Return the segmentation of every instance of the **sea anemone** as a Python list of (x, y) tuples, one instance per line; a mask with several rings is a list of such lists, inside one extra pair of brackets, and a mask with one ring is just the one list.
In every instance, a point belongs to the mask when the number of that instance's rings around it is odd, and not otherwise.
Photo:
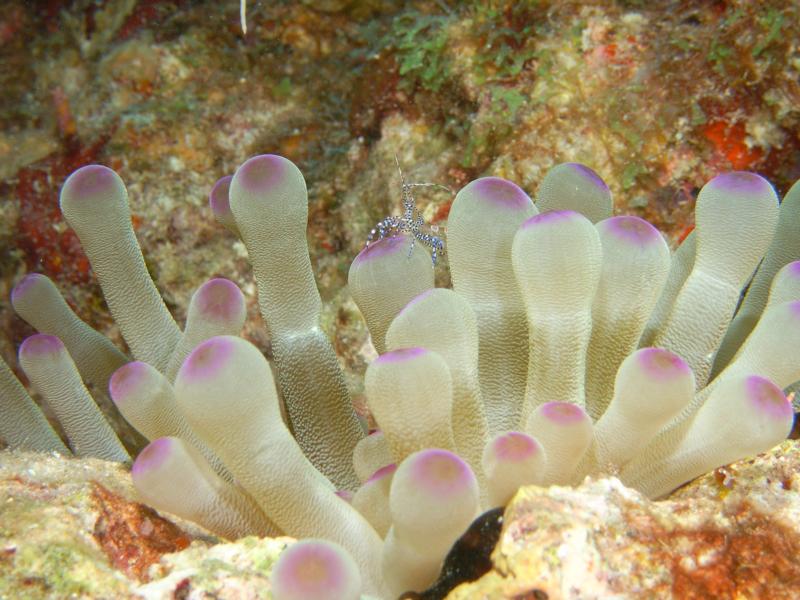
[[(288, 159), (266, 154), (250, 159), (211, 190), (210, 204), (219, 221), (245, 242), (255, 274), (260, 308), (271, 338), (275, 374), (258, 348), (237, 336), (244, 320), (243, 295), (231, 281), (214, 278), (193, 296), (183, 330), (173, 321), (146, 270), (131, 224), (125, 187), (117, 174), (104, 166), (85, 166), (69, 176), (61, 191), (61, 209), (84, 246), (133, 361), (75, 317), (46, 276), (30, 274), (15, 287), (11, 301), (19, 314), (41, 333), (23, 342), (19, 359), (33, 386), (61, 420), (72, 451), (125, 461), (128, 457), (108, 426), (101, 426), (82, 380), (108, 391), (122, 414), (151, 442), (132, 465), (133, 482), (144, 500), (154, 507), (192, 519), (224, 537), (280, 534), (316, 539), (296, 545), (275, 566), (275, 583), (283, 598), (298, 598), (297, 581), (306, 579), (305, 593), (334, 584), (355, 598), (359, 587), (380, 597), (425, 588), (435, 577), (446, 551), (480, 511), (506, 503), (520, 485), (578, 484), (586, 475), (611, 474), (654, 498), (717, 466), (769, 449), (788, 435), (794, 411), (782, 390), (800, 379), (800, 363), (792, 346), (800, 337), (800, 183), (780, 202), (769, 182), (746, 171), (719, 175), (703, 187), (696, 202), (696, 229), (672, 255), (664, 238), (646, 220), (612, 214), (611, 192), (594, 170), (572, 163), (557, 166), (545, 176), (536, 205), (516, 184), (493, 176), (472, 181), (457, 194), (448, 221), (447, 244), (453, 289), (435, 289), (430, 254), (406, 232), (372, 242), (353, 261), (348, 282), (380, 355), (366, 370), (367, 405), (380, 430), (369, 435), (353, 411), (338, 360), (320, 325), (320, 303), (306, 245), (307, 191), (301, 172)], [(3, 364), (0, 435), (11, 447), (67, 451), (9, 368)], [(313, 561), (313, 582), (302, 574)]]

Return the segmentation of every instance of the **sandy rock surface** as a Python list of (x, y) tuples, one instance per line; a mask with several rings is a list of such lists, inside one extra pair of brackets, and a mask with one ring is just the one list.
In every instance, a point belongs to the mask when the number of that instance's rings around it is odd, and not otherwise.
[(182, 598), (207, 598), (209, 593), (218, 598), (269, 598), (268, 574), (276, 557), (291, 538), (261, 540), (246, 538), (234, 544), (225, 544), (193, 524), (171, 517), (169, 521), (136, 500), (127, 467), (94, 459), (69, 459), (59, 456), (1, 451), (0, 456), (0, 599), (77, 598), (173, 598), (176, 593)]
[(460, 586), (447, 597), (451, 600), (484, 598), (547, 599), (671, 598), (690, 599), (796, 598), (800, 583), (800, 565), (796, 559), (800, 543), (800, 477), (797, 470), (800, 450), (796, 441), (787, 441), (773, 451), (713, 472), (677, 491), (669, 499), (653, 503), (613, 478), (587, 481), (579, 487), (522, 488), (506, 511), (504, 529), (492, 558), (495, 568), (478, 581)]
[[(794, 598), (800, 582), (800, 566), (795, 559), (800, 548), (800, 444), (789, 440), (773, 451), (710, 473), (659, 502), (651, 502), (613, 478), (586, 481), (581, 487), (524, 488), (507, 509), (499, 544), (492, 555), (493, 569), (475, 582), (461, 585), (447, 596), (452, 600), (483, 598), (549, 599), (634, 598)], [(91, 459), (5, 452), (0, 453), (0, 598), (269, 598), (269, 573), (276, 557), (292, 539), (245, 539), (226, 544), (197, 527), (169, 516), (169, 520), (137, 502), (126, 467)]]

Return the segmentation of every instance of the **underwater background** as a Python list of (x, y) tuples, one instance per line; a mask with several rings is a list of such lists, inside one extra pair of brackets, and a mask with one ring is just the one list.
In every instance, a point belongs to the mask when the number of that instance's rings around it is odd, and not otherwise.
[[(116, 168), (128, 185), (135, 228), (151, 273), (179, 323), (192, 293), (208, 276), (227, 276), (249, 292), (254, 287), (242, 246), (214, 221), (206, 199), (213, 183), (255, 153), (278, 153), (297, 163), (309, 185), (309, 245), (325, 307), (324, 322), (358, 399), (361, 375), (370, 356), (364, 326), (345, 290), (347, 270), (377, 220), (402, 211), (396, 155), (408, 181), (437, 183), (456, 191), (478, 176), (495, 175), (514, 180), (533, 196), (546, 169), (569, 160), (592, 166), (612, 188), (617, 212), (642, 216), (677, 241), (692, 227), (693, 200), (700, 186), (719, 172), (732, 169), (757, 171), (772, 182), (781, 196), (800, 175), (800, 52), (795, 34), (800, 28), (800, 7), (791, 0), (760, 2), (691, 1), (517, 2), (334, 0), (295, 2), (251, 0), (247, 3), (247, 35), (242, 32), (238, 1), (122, 0), (4, 0), (0, 28), (0, 308), (2, 356), (13, 365), (17, 346), (32, 330), (12, 313), (8, 299), (12, 283), (28, 270), (51, 276), (81, 317), (118, 341), (87, 260), (57, 208), (57, 191), (70, 171), (92, 161)], [(422, 188), (416, 196), (427, 222), (444, 227), (453, 196), (438, 188)], [(247, 338), (269, 351), (251, 292)], [(447, 284), (446, 260), (437, 270), (438, 285)]]
[[(377, 355), (347, 285), (348, 269), (378, 221), (402, 212), (401, 179), (435, 185), (415, 189), (416, 202), (427, 224), (444, 237), (454, 193), (476, 178), (493, 175), (514, 181), (533, 198), (546, 171), (562, 162), (580, 162), (599, 172), (612, 191), (616, 213), (640, 216), (664, 232), (673, 250), (693, 229), (695, 201), (700, 187), (721, 172), (746, 169), (766, 177), (781, 197), (800, 176), (800, 10), (795, 0), (739, 1), (525, 1), (247, 0), (245, 29), (239, 0), (0, 0), (0, 354), (23, 381), (16, 350), (34, 330), (12, 311), (10, 291), (26, 272), (50, 276), (79, 317), (126, 349), (88, 261), (58, 207), (58, 193), (67, 175), (84, 164), (99, 163), (116, 169), (128, 187), (134, 228), (152, 277), (176, 321), (183, 323), (191, 294), (209, 277), (227, 277), (243, 289), (249, 311), (243, 336), (271, 358), (270, 340), (258, 310), (255, 284), (244, 244), (215, 220), (207, 202), (213, 183), (254, 155), (273, 152), (291, 159), (305, 175), (309, 194), (308, 246), (323, 304), (322, 324), (342, 364), (357, 410), (364, 412), (364, 371)], [(748, 554), (779, 562), (762, 597), (789, 597), (800, 583), (799, 535), (750, 515), (731, 525), (730, 552), (746, 566)], [(780, 518), (800, 507), (800, 475), (786, 466), (800, 464), (800, 449), (787, 441), (768, 467), (752, 460), (738, 471), (744, 482), (736, 498), (761, 499), (763, 477), (797, 497)], [(24, 470), (86, 488), (97, 481), (122, 496), (133, 496), (109, 466), (82, 475), (81, 465), (31, 461), (6, 453), (0, 472), (8, 483)], [(169, 545), (142, 550), (152, 554), (131, 568), (135, 536), (108, 551), (114, 567), (140, 578), (160, 556), (206, 534), (146, 519), (132, 527), (165, 527)], [(527, 513), (519, 520), (532, 529), (573, 502), (628, 493), (601, 482), (588, 493), (581, 489), (554, 510), (544, 497), (521, 498)], [(688, 597), (729, 597), (714, 588), (740, 570), (738, 564), (675, 583)], [(725, 498), (730, 472), (713, 472), (677, 499)], [(657, 537), (659, 524), (672, 518), (672, 505), (648, 504), (642, 538)], [(50, 578), (73, 559), (49, 542), (42, 569)], [(107, 507), (110, 524), (129, 509), (95, 486), (90, 496)], [(435, 266), (437, 287), (449, 286), (448, 255)], [(5, 599), (3, 571), (13, 553), (0, 545), (0, 600)], [(586, 529), (618, 517), (610, 501), (595, 518)], [(653, 554), (648, 568), (682, 560), (679, 543), (668, 559)], [(715, 548), (719, 540), (703, 529), (691, 542)], [(619, 536), (616, 556), (629, 566), (625, 540)], [(485, 561), (496, 539), (481, 533)], [(618, 518), (625, 529), (642, 515), (637, 512)], [(122, 536), (108, 534), (104, 541), (116, 545)], [(762, 581), (755, 569), (742, 577)], [(703, 516), (715, 520), (716, 505)], [(7, 523), (18, 520), (9, 508)]]

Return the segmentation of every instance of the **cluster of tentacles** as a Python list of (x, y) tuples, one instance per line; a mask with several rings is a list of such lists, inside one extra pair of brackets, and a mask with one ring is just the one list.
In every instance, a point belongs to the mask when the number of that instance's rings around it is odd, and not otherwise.
[(143, 499), (155, 507), (192, 519), (224, 537), (283, 534), (317, 540), (294, 545), (276, 565), (273, 591), (278, 598), (354, 598), (362, 591), (386, 597), (431, 584), (449, 547), (480, 511), (506, 503), (520, 485), (577, 484), (587, 475), (612, 474), (651, 497), (659, 497), (692, 478), (725, 463), (766, 450), (787, 436), (794, 413), (783, 391), (800, 379), (796, 347), (800, 332), (800, 185), (795, 185), (781, 203), (769, 182), (746, 171), (719, 175), (702, 188), (696, 203), (696, 229), (673, 253), (657, 229), (638, 217), (613, 215), (609, 189), (591, 169), (570, 162), (553, 168), (541, 183), (535, 204), (515, 183), (491, 176), (471, 182), (457, 194), (448, 219), (447, 242), (453, 289), (435, 289), (430, 253), (406, 231), (372, 242), (352, 261), (349, 289), (364, 316), (379, 356), (366, 370), (367, 405), (380, 430), (370, 435), (354, 412), (337, 357), (320, 326), (321, 301), (312, 272), (306, 238), (307, 190), (299, 169), (285, 158), (264, 154), (250, 159), (213, 188), (209, 199), (216, 218), (244, 242), (249, 254), (274, 357), (274, 373), (259, 349), (238, 336), (245, 320), (244, 294), (228, 279), (210, 279), (193, 295), (183, 330), (175, 323), (150, 278), (131, 226), (126, 189), (118, 175), (104, 166), (81, 167), (64, 182), (60, 203), (66, 220), (79, 236), (133, 358), (127, 356), (74, 315), (49, 278), (31, 273), (15, 286), (12, 302), (17, 313), (40, 332), (21, 344), (19, 365), (62, 424), (69, 451), (5, 363), (0, 374), (0, 436), (12, 447), (128, 460), (127, 452), (98, 411), (84, 382), (110, 397), (127, 421), (151, 442), (134, 461), (132, 478)]

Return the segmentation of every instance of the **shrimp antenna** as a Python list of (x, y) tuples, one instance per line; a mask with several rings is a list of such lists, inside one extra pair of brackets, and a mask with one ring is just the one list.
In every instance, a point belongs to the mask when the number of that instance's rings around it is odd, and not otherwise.
[(411, 233), (411, 242), (408, 255), (410, 257), (417, 241), (431, 248), (434, 267), (439, 256), (445, 253), (444, 242), (441, 238), (429, 232), (431, 228), (425, 224), (424, 220), (416, 206), (416, 201), (411, 190), (416, 187), (437, 187), (445, 190), (452, 194), (452, 190), (444, 185), (433, 183), (426, 183), (406, 182), (397, 154), (394, 152), (394, 156), (401, 182), (401, 197), (403, 204), (404, 212), (402, 216), (390, 216), (383, 219), (371, 230), (366, 242), (366, 246), (375, 241), (376, 235), (379, 241), (390, 235), (401, 233)]

